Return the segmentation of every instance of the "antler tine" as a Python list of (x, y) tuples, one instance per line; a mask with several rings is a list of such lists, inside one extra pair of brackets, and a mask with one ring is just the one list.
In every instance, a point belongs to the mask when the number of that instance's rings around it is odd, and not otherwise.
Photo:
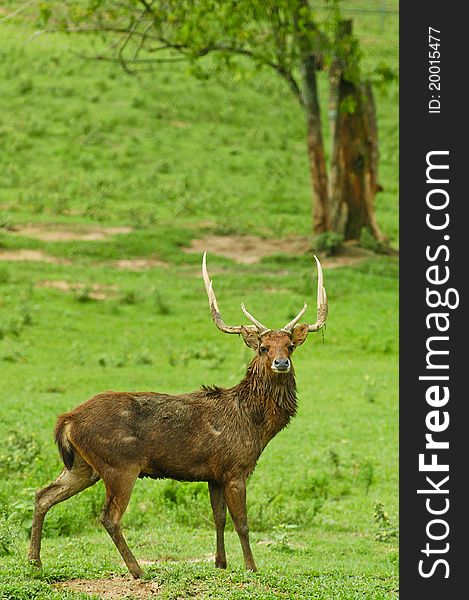
[(219, 310), (216, 298), (212, 288), (212, 282), (209, 277), (206, 265), (206, 252), (204, 252), (202, 266), (202, 274), (206, 290), (209, 300), (210, 307), (213, 305), (217, 313), (219, 313)]
[[(317, 309), (317, 322), (308, 326), (308, 332), (316, 332), (323, 326), (326, 320), (328, 312), (328, 308), (326, 291), (323, 285), (323, 274), (321, 265), (317, 257), (314, 256), (317, 265), (318, 273)], [(294, 319), (282, 328), (282, 330), (291, 333), (296, 325), (307, 309), (307, 304), (305, 303), (302, 309)]]
[[(209, 302), (209, 305), (212, 317), (215, 324), (222, 332), (232, 334), (240, 334), (243, 326), (230, 326), (225, 324), (221, 316), (211, 280), (208, 274), (206, 263), (206, 252), (203, 253), (202, 272), (203, 279)], [(247, 326), (243, 329), (248, 329), (257, 330), (257, 327)]]
[(282, 328), (282, 330), (287, 332), (291, 332), (296, 324), (301, 318), (307, 309), (308, 304), (307, 306), (306, 302), (303, 307), (295, 318)]
[(327, 296), (326, 291), (323, 285), (323, 275), (322, 268), (320, 262), (316, 256), (314, 255), (318, 270), (318, 279), (317, 302), (317, 318), (316, 323), (308, 326), (308, 332), (317, 332), (325, 324), (328, 312), (328, 307)]
[(260, 333), (265, 333), (269, 331), (271, 331), (261, 323), (252, 315), (248, 312), (244, 305), (244, 303), (241, 303), (241, 307), (242, 311), (247, 318), (253, 323), (254, 323), (256, 330)]

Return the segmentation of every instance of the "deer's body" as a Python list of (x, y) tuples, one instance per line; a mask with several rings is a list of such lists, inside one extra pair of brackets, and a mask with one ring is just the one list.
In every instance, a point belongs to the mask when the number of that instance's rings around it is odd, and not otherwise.
[[(323, 324), (328, 311), (324, 292), (322, 304), (318, 303), (318, 322), (314, 325), (296, 325), (304, 310), (282, 330), (274, 331), (268, 330), (243, 309), (255, 326), (228, 327), (222, 321), (206, 270), (204, 256), (204, 276), (213, 319), (221, 331), (241, 334), (246, 344), (257, 352), (243, 380), (233, 388), (203, 387), (200, 391), (179, 395), (170, 395), (151, 392), (108, 392), (95, 396), (59, 418), (55, 430), (56, 440), (65, 466), (58, 478), (48, 486), (37, 491), (29, 554), (29, 559), (39, 566), (42, 529), (45, 515), (52, 506), (71, 497), (102, 479), (106, 489), (106, 499), (101, 519), (133, 576), (138, 578), (142, 571), (123, 537), (120, 521), (127, 507), (137, 477), (166, 478), (185, 481), (207, 481), (217, 534), (216, 567), (226, 568), (224, 530), (228, 508), (241, 542), (246, 568), (256, 570), (249, 542), (246, 503), (246, 480), (253, 471), (260, 455), (270, 440), (287, 425), (296, 412), (296, 385), (290, 357), (296, 347), (304, 342), (309, 331), (317, 331)], [(322, 274), (319, 266), (321, 295), (322, 291)]]
[(108, 467), (115, 468), (122, 464), (134, 464), (139, 477), (168, 478), (184, 481), (213, 481), (221, 484), (232, 478), (245, 478), (251, 474), (261, 453), (267, 444), (289, 421), (296, 411), (296, 389), (294, 376), (291, 372), (280, 377), (273, 375), (267, 381), (259, 375), (258, 361), (254, 359), (245, 378), (239, 385), (226, 389), (215, 387), (180, 395), (170, 395), (151, 392), (108, 392), (97, 395), (59, 418), (56, 428), (56, 436), (65, 464), (71, 468), (73, 464), (73, 453), (77, 452), (94, 467), (98, 476), (102, 478)]

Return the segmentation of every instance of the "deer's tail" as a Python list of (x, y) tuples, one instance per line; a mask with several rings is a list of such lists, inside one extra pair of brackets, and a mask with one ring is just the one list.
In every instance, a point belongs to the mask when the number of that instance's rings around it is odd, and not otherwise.
[(63, 463), (68, 470), (71, 470), (73, 466), (75, 450), (71, 442), (69, 437), (70, 423), (66, 415), (63, 415), (58, 418), (55, 430), (55, 438)]

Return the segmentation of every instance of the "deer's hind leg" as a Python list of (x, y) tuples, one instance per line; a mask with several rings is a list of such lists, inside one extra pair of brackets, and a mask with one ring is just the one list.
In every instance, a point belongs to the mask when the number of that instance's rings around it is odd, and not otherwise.
[(42, 532), (44, 520), (47, 513), (53, 506), (71, 497), (89, 487), (98, 481), (99, 477), (93, 469), (77, 452), (74, 459), (74, 464), (71, 470), (64, 468), (60, 474), (52, 483), (36, 492), (35, 501), (35, 505), (29, 550), (28, 555), (29, 560), (37, 566), (41, 568), (41, 561), (40, 556)]
[(108, 469), (103, 473), (103, 479), (106, 489), (106, 498), (101, 517), (101, 521), (117, 548), (130, 572), (134, 578), (140, 578), (143, 573), (137, 561), (129, 548), (123, 535), (120, 523), (122, 517), (127, 507), (134, 484), (141, 469), (137, 467), (133, 469), (126, 468), (126, 470)]

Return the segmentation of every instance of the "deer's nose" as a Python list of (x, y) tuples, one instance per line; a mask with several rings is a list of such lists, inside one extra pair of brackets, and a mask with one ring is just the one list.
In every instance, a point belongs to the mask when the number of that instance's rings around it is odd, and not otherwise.
[(290, 368), (290, 360), (287, 358), (278, 358), (273, 360), (272, 366), (274, 370), (279, 371), (288, 371)]

